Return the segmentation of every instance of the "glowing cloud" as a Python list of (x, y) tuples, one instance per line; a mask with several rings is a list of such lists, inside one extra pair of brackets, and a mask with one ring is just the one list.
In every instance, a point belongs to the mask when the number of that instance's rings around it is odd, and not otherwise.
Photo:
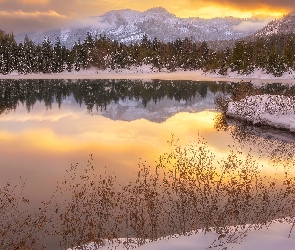
[(49, 0), (20, 0), (21, 3), (26, 4), (45, 4), (49, 3)]
[[(209, 18), (231, 16), (245, 18), (257, 15), (261, 15), (275, 17), (279, 17), (290, 12), (295, 9), (295, 1), (285, 0), (263, 0), (259, 1), (255, 0), (185, 0), (181, 1), (175, 0), (165, 0), (160, 3), (155, 0), (148, 1), (132, 0), (119, 1), (111, 0), (104, 0), (102, 1), (92, 0), (5, 0), (0, 0), (0, 10), (2, 10), (0, 17), (0, 23), (5, 24), (0, 28), (10, 32), (13, 31), (14, 33), (53, 29), (58, 28), (63, 28), (65, 23), (65, 19), (71, 20), (68, 22), (78, 24), (72, 17), (79, 18), (83, 18), (84, 22), (83, 27), (87, 26), (100, 27), (100, 23), (93, 23), (93, 20), (87, 18), (91, 16), (98, 16), (112, 10), (117, 10), (129, 8), (134, 10), (143, 11), (160, 5), (178, 17), (194, 17)], [(243, 24), (246, 26), (248, 25), (251, 30), (255, 28), (247, 24)], [(4, 13), (7, 13), (6, 18), (3, 18)], [(26, 16), (26, 19), (20, 18)], [(38, 20), (35, 19), (38, 15)], [(237, 27), (242, 29), (243, 27)]]
[[(219, 13), (221, 14), (217, 16), (228, 16), (245, 17), (249, 17), (255, 15), (280, 16), (289, 12), (295, 9), (295, 2), (287, 0), (260, 0), (262, 1), (250, 0), (246, 1), (242, 0), (205, 0), (207, 1), (201, 0), (190, 0), (191, 6), (192, 8), (189, 9), (193, 10), (198, 11), (199, 8), (204, 10), (208, 10), (207, 15), (210, 16)], [(204, 15), (207, 13), (203, 13)]]
[(179, 11), (179, 16), (184, 17), (188, 17), (186, 16), (193, 17), (210, 18), (219, 17), (223, 17), (230, 16), (242, 18), (249, 18), (253, 16), (258, 16), (258, 15), (262, 16), (273, 17), (280, 17), (289, 12), (285, 10), (278, 10), (280, 9), (275, 10), (261, 9), (256, 8), (254, 9), (244, 9), (234, 8), (233, 6), (223, 5), (219, 5), (215, 4), (217, 5), (208, 5), (194, 6), (190, 8), (183, 9)]
[(41, 12), (37, 11), (33, 12), (26, 12), (19, 10), (17, 11), (0, 11), (0, 16), (10, 16), (12, 15), (17, 18), (18, 17), (26, 18), (27, 17), (43, 17), (41, 16), (50, 17), (64, 18), (68, 18), (67, 16), (63, 15), (60, 14), (55, 11)]
[(45, 30), (55, 28), (59, 28), (73, 17), (64, 15), (52, 10), (45, 12), (36, 11), (34, 12), (25, 12), (21, 10), (16, 11), (0, 11), (0, 23), (5, 23), (5, 25), (1, 28), (8, 32), (12, 31), (15, 33), (21, 32), (25, 29), (26, 31)]

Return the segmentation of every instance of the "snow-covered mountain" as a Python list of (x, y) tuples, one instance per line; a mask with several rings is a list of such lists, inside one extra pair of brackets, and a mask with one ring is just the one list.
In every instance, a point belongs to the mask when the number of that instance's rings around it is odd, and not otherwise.
[(209, 91), (208, 91), (205, 99), (198, 94), (194, 98), (189, 101), (177, 101), (173, 99), (166, 97), (156, 103), (152, 101), (148, 102), (146, 106), (144, 106), (141, 100), (123, 100), (121, 99), (117, 102), (113, 102), (108, 105), (105, 110), (100, 111), (102, 115), (113, 120), (117, 120), (130, 121), (141, 119), (145, 119), (153, 122), (160, 123), (164, 122), (169, 118), (180, 112), (199, 112), (210, 109), (210, 110), (215, 108), (214, 100), (216, 95)]
[[(157, 7), (141, 12), (128, 9), (111, 11), (97, 17), (92, 17), (73, 24), (71, 27), (41, 32), (35, 32), (27, 34), (35, 43), (42, 43), (45, 37), (49, 37), (53, 43), (57, 37), (60, 37), (63, 44), (70, 48), (77, 39), (84, 40), (88, 31), (93, 35), (105, 35), (111, 39), (117, 40), (124, 43), (139, 42), (145, 34), (151, 39), (155, 38), (165, 42), (172, 41), (178, 38), (182, 39), (188, 37), (197, 41), (224, 40), (230, 40), (245, 37), (251, 35), (260, 28), (266, 25), (265, 20), (255, 18), (245, 19), (241, 19), (232, 17), (208, 19), (194, 18), (179, 18), (172, 14), (162, 7)], [(16, 37), (17, 42), (22, 42), (26, 34), (19, 34)]]
[(291, 13), (291, 14), (286, 15), (283, 17), (272, 21), (267, 25), (261, 29), (257, 31), (254, 35), (256, 37), (265, 37), (270, 36), (276, 34), (280, 34), (295, 33), (295, 13)]

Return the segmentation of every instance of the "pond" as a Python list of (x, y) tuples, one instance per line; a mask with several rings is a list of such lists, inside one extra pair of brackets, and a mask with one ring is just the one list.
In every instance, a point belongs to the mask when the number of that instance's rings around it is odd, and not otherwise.
[[(155, 162), (159, 163), (159, 157), (170, 150), (169, 141), (180, 139), (177, 145), (184, 146), (204, 138), (208, 148), (218, 160), (226, 159), (231, 151), (236, 148), (245, 156), (250, 152), (256, 161), (264, 165), (265, 173), (277, 175), (277, 179), (283, 177), (286, 170), (273, 166), (277, 161), (292, 162), (295, 135), (287, 132), (265, 127), (258, 127), (225, 118), (215, 107), (214, 99), (218, 94), (233, 95), (234, 84), (222, 82), (166, 81), (155, 80), (151, 81), (108, 80), (2, 80), (0, 84), (0, 181), (3, 187), (7, 181), (13, 185), (24, 183), (23, 194), (29, 200), (28, 209), (37, 209), (43, 201), (49, 200), (57, 189), (58, 183), (62, 183), (71, 165), (86, 166), (90, 158), (96, 175), (116, 175), (116, 184), (125, 185), (136, 180), (139, 163), (149, 165), (154, 170)], [(55, 249), (58, 244), (50, 240)], [(267, 90), (271, 89), (268, 85)]]

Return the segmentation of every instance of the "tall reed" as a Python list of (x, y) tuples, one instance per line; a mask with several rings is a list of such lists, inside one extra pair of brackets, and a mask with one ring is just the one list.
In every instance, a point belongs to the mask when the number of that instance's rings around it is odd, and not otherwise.
[(237, 148), (231, 147), (226, 158), (218, 160), (205, 140), (201, 136), (194, 142), (182, 147), (174, 137), (169, 142), (170, 150), (159, 157), (155, 165), (150, 165), (144, 161), (140, 161), (133, 181), (124, 184), (118, 182), (115, 174), (99, 173), (95, 166), (91, 154), (86, 166), (78, 164), (74, 165), (68, 170), (62, 183), (58, 183), (57, 188), (49, 201), (43, 203), (32, 215), (26, 210), (22, 210), (21, 204), (29, 202), (22, 194), (25, 185), (20, 186), (20, 195), (15, 194), (18, 186), (12, 187), (9, 183), (0, 190), (1, 234), (0, 249), (41, 249), (45, 237), (56, 237), (60, 243), (60, 248), (65, 249), (76, 246), (84, 250), (87, 243), (94, 242), (97, 248), (122, 237), (126, 238), (125, 245), (127, 249), (135, 245), (139, 246), (147, 242), (157, 240), (162, 237), (172, 237), (176, 234), (185, 235), (201, 231), (206, 232), (212, 231), (217, 232), (219, 236), (213, 244), (223, 246), (229, 242), (234, 242), (242, 238), (244, 232), (260, 228), (248, 225), (265, 225), (274, 219), (288, 217), (290, 224), (294, 223), (295, 213), (295, 181), (294, 174), (289, 167), (282, 179), (275, 176), (266, 176), (262, 171), (258, 163), (250, 153), (245, 155)]

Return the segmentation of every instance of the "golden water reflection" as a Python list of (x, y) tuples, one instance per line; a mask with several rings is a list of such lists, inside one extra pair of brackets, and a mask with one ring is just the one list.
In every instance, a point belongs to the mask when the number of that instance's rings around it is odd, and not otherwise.
[[(65, 105), (60, 111), (57, 106), (47, 111), (37, 104), (29, 114), (22, 105), (14, 113), (1, 114), (0, 119), (0, 182), (5, 183), (8, 179), (17, 184), (20, 176), (27, 181), (26, 188), (26, 193), (29, 199), (38, 201), (46, 199), (52, 194), (56, 186), (57, 181), (61, 181), (70, 165), (77, 163), (86, 164), (89, 154), (93, 155), (95, 167), (103, 172), (106, 165), (108, 174), (115, 172), (119, 181), (127, 182), (131, 181), (136, 171), (139, 159), (145, 160), (152, 165), (162, 153), (169, 151), (169, 146), (167, 141), (171, 140), (173, 133), (175, 138), (179, 138), (181, 146), (197, 140), (201, 136), (207, 141), (209, 147), (218, 159), (227, 158), (229, 147), (233, 142), (230, 134), (224, 131), (217, 132), (214, 126), (214, 119), (217, 113), (212, 111), (206, 111), (195, 113), (179, 113), (161, 123), (156, 123), (143, 119), (128, 121), (112, 120), (103, 116), (100, 111), (90, 114), (86, 112), (84, 107)], [(268, 162), (263, 159), (260, 161), (266, 166)], [(245, 148), (245, 152), (249, 149)]]

